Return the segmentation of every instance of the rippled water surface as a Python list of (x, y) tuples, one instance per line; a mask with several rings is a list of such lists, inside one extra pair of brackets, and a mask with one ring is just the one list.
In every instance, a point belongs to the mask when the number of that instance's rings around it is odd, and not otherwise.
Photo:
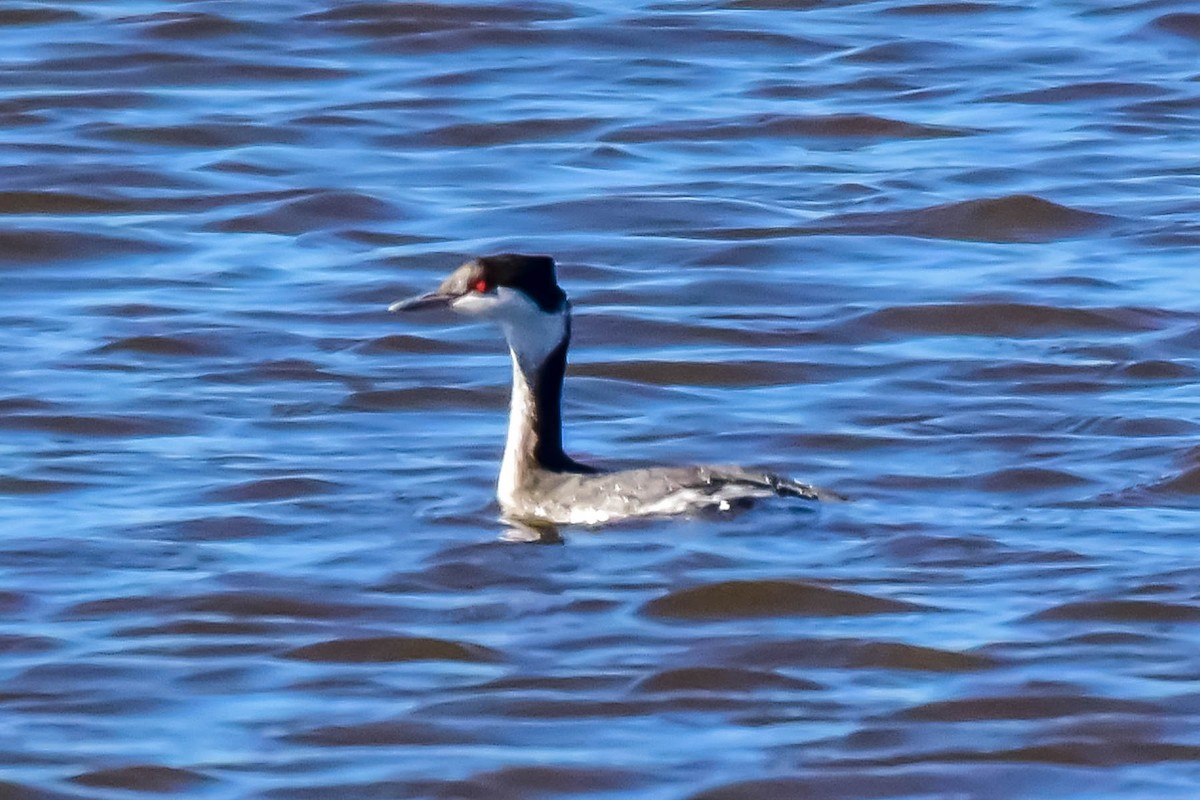
[[(421, 3), (306, 0), (0, 4), (0, 797), (27, 800), (145, 796), (295, 800), (314, 798), (1142, 798), (1195, 800), (1200, 784), (1200, 463), (1196, 392), (1200, 335), (1200, 16), (1191, 2), (1110, 3), (988, 0)], [(503, 437), (510, 368), (496, 331), (451, 320), (389, 317), (387, 302), (430, 287), (468, 255), (509, 250), (555, 254), (577, 315), (566, 401), (569, 451), (606, 464), (728, 462), (766, 466), (848, 494), (848, 504), (770, 504), (733, 518), (641, 522), (598, 531), (568, 529), (555, 547), (505, 542), (492, 495)]]

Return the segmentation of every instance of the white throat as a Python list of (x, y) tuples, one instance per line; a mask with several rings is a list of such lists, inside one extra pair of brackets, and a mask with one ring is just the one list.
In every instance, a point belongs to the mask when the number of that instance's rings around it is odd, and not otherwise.
[(536, 434), (533, 421), (534, 401), (532, 390), (514, 354), (513, 363), (513, 376), (509, 420), (504, 451), (497, 483), (497, 496), (502, 509), (508, 510), (519, 507), (518, 495), (526, 470), (532, 465), (529, 456), (536, 444)]
[(521, 291), (499, 286), (492, 294), (469, 294), (455, 300), (452, 305), (455, 311), (493, 321), (500, 326), (515, 361), (530, 379), (568, 334), (569, 307), (565, 304), (558, 312), (545, 312)]

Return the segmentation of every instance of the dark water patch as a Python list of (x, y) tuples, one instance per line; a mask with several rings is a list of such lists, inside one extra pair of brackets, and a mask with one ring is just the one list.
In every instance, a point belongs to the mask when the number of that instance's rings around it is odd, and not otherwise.
[[(193, 67), (213, 63), (211, 59), (198, 55), (160, 50), (131, 52), (114, 47), (102, 47), (87, 55), (73, 55), (41, 60), (37, 63), (40, 70), (64, 74), (88, 72), (89, 64), (95, 73), (111, 78), (113, 73), (129, 73), (147, 69), (160, 69), (164, 67)], [(127, 81), (115, 80), (107, 88), (124, 85)]]
[(32, 607), (32, 598), (25, 594), (20, 592), (4, 590), (0, 590), (0, 614), (7, 615), (12, 615), (27, 610)]
[(653, 617), (677, 619), (714, 620), (782, 616), (850, 616), (928, 611), (929, 607), (903, 601), (875, 597), (855, 592), (792, 580), (760, 580), (725, 581), (673, 591), (642, 605), (641, 613)]
[(1019, 549), (1007, 546), (988, 537), (960, 534), (951, 536), (935, 535), (914, 531), (892, 535), (880, 545), (882, 552), (907, 564), (948, 568), (979, 568), (1017, 564), (1060, 563), (1076, 563), (1088, 561), (1087, 557), (1077, 552), (1061, 548), (1049, 549)]
[(1194, 380), (1200, 372), (1194, 365), (1178, 361), (1154, 359), (1131, 363), (1120, 367), (1120, 375), (1139, 381), (1152, 380), (1172, 381)]
[(116, 214), (128, 210), (128, 204), (120, 200), (60, 191), (11, 191), (0, 191), (0, 214), (7, 215), (37, 214), (60, 215), (85, 214)]
[(10, 708), (25, 715), (34, 715), (47, 719), (62, 718), (79, 719), (98, 718), (103, 719), (124, 720), (127, 724), (145, 716), (162, 714), (172, 708), (172, 704), (168, 699), (143, 696), (106, 698), (98, 695), (93, 699), (72, 695), (33, 692), (23, 693), (15, 692), (9, 698)]
[(891, 331), (932, 335), (1025, 337), (1038, 337), (1061, 333), (1130, 333), (1157, 330), (1165, 324), (1166, 319), (1162, 313), (1153, 309), (1123, 307), (1105, 308), (1076, 308), (1013, 302), (963, 302), (888, 307), (869, 312), (855, 320), (855, 326), (875, 327)]
[(293, 649), (284, 654), (286, 658), (302, 661), (333, 663), (393, 663), (413, 661), (451, 661), (486, 664), (503, 661), (502, 653), (477, 644), (427, 637), (386, 636), (357, 639), (338, 639), (321, 642)]
[(634, 691), (654, 693), (675, 692), (747, 692), (759, 690), (776, 691), (808, 691), (820, 689), (820, 684), (809, 680), (787, 676), (776, 672), (730, 667), (709, 667), (705, 666), (662, 670), (639, 681), (633, 686)]
[(1051, 380), (1030, 382), (1018, 388), (1020, 394), (1073, 395), (1109, 392), (1114, 387), (1110, 382), (1099, 380), (1072, 380), (1056, 381)]
[(0, 271), (35, 264), (63, 262), (93, 262), (112, 256), (140, 256), (165, 253), (169, 249), (159, 242), (142, 237), (133, 238), (90, 232), (86, 233), (62, 230), (25, 228), (0, 231)]
[(87, 484), (67, 481), (29, 478), (7, 475), (0, 475), (0, 495), (41, 495), (62, 493), (84, 488)]
[(470, 686), (472, 691), (506, 694), (517, 692), (562, 692), (577, 695), (593, 692), (597, 693), (616, 689), (629, 683), (623, 675), (611, 672), (587, 674), (552, 675), (533, 672), (524, 672), (498, 678)]
[(480, 739), (474, 735), (442, 725), (405, 719), (356, 724), (325, 725), (285, 735), (282, 740), (291, 743), (313, 746), (328, 747), (435, 746), (475, 744), (480, 743)]
[(142, 126), (130, 126), (99, 123), (92, 127), (90, 135), (109, 141), (169, 148), (206, 149), (228, 149), (258, 145), (296, 144), (301, 137), (301, 133), (281, 127), (267, 125), (247, 119), (216, 122), (194, 122), (184, 125)]
[(637, 791), (657, 780), (651, 776), (612, 767), (564, 766), (538, 765), (534, 766), (510, 766), (494, 771), (483, 772), (464, 779), (423, 779), (404, 781), (399, 780), (300, 786), (274, 789), (263, 795), (270, 800), (326, 800), (330, 798), (357, 798), (361, 800), (393, 800), (397, 798), (439, 798), (443, 800), (528, 800), (535, 798), (600, 794), (607, 795), (619, 791)]
[(239, 193), (202, 192), (175, 192), (168, 194), (157, 193), (123, 197), (119, 200), (122, 210), (132, 213), (160, 214), (169, 213), (176, 214), (190, 212), (200, 212), (229, 207), (240, 207), (258, 203), (265, 203), (288, 200), (307, 195), (308, 191), (301, 189), (283, 189), (272, 191), (255, 191)]
[(272, 384), (280, 382), (289, 383), (348, 383), (351, 379), (346, 376), (331, 372), (310, 360), (294, 359), (267, 360), (248, 368), (209, 374), (200, 376), (201, 380), (216, 383), (242, 385)]
[[(159, 624), (124, 628), (114, 632), (113, 636), (125, 638), (175, 637), (267, 637), (279, 635), (280, 631), (275, 625), (261, 622), (197, 619), (176, 619)], [(297, 617), (294, 613), (285, 615), (273, 614), (271, 616)], [(277, 607), (271, 610), (284, 610)]]
[(875, 669), (943, 673), (972, 672), (994, 668), (1001, 665), (1003, 661), (983, 653), (964, 652), (894, 641), (878, 641), (848, 638), (836, 639), (774, 640), (732, 647), (707, 656), (740, 663), (777, 668), (833, 668)]
[[(370, 247), (394, 247), (408, 245), (428, 245), (443, 242), (442, 238), (397, 231), (353, 229), (338, 231), (338, 236), (347, 241)], [(387, 259), (383, 259), (380, 263), (387, 264), (392, 263)]]
[(74, 658), (69, 660), (39, 663), (24, 670), (7, 682), (6, 689), (34, 694), (43, 692), (55, 697), (76, 697), (93, 696), (92, 690), (99, 689), (103, 692), (114, 686), (127, 685), (137, 685), (140, 677), (144, 677), (143, 667), (127, 662), (114, 662), (103, 660)]
[[(474, 54), (490, 51), (502, 51), (513, 47), (549, 49), (570, 41), (570, 34), (545, 25), (514, 23), (497, 23), (488, 25), (448, 26), (439, 31), (409, 36), (382, 37), (376, 46), (378, 49), (387, 50), (400, 44), (413, 53), (428, 54)], [(443, 98), (431, 99), (425, 97), (407, 101), (411, 106), (425, 108), (450, 106)], [(521, 76), (530, 75), (526, 70), (516, 69)], [(619, 46), (622, 37), (613, 36)], [(547, 67), (552, 71), (561, 65)]]
[[(186, 612), (212, 614), (236, 618), (275, 618), (297, 620), (326, 620), (359, 618), (379, 612), (379, 607), (362, 603), (337, 601), (331, 598), (300, 597), (243, 589), (200, 595), (180, 600), (175, 604)], [(392, 613), (399, 616), (403, 609), (391, 608)]]
[(948, 16), (981, 14), (1019, 10), (1019, 7), (996, 2), (920, 2), (908, 4), (902, 4), (882, 9), (881, 14), (897, 16)]
[(112, 353), (132, 353), (146, 355), (177, 357), (190, 357), (213, 356), (221, 353), (223, 349), (216, 346), (212, 339), (199, 336), (140, 335), (120, 339), (97, 348), (94, 352), (103, 354)]
[(1032, 695), (982, 697), (932, 702), (908, 708), (894, 715), (897, 719), (933, 722), (956, 722), (986, 720), (1031, 720), (1054, 719), (1090, 715), (1159, 715), (1163, 713), (1163, 707), (1148, 702), (1083, 695)]
[(1085, 739), (1007, 748), (985, 749), (950, 749), (888, 757), (839, 760), (827, 765), (838, 768), (879, 769), (931, 763), (954, 764), (1005, 762), (1075, 767), (1111, 767), (1179, 761), (1192, 761), (1200, 759), (1200, 746), (1106, 737), (1102, 739)]
[[(831, 5), (820, 0), (722, 0), (716, 5), (723, 9), (792, 12), (800, 12)], [(836, 0), (832, 7), (847, 6), (852, 6), (866, 2), (866, 0)]]
[(358, 391), (352, 394), (344, 401), (343, 408), (359, 411), (378, 412), (459, 409), (495, 409), (504, 407), (505, 399), (501, 394), (491, 391), (484, 391), (454, 387), (412, 387), (402, 389)]
[(0, 9), (0, 26), (30, 26), (70, 22), (78, 22), (87, 19), (83, 14), (71, 9), (32, 5), (23, 6), (15, 5)]
[(302, 476), (295, 476), (252, 480), (210, 491), (205, 495), (212, 500), (235, 502), (272, 502), (330, 495), (340, 491), (342, 487), (332, 481)]
[(397, 593), (457, 591), (474, 591), (495, 587), (530, 585), (530, 577), (506, 564), (482, 560), (455, 559), (429, 566), (419, 572), (408, 575), (394, 576), (378, 587), (382, 591)]
[(192, 643), (177, 641), (167, 641), (146, 645), (127, 647), (124, 652), (133, 657), (176, 659), (200, 662), (204, 659), (214, 659), (223, 662), (233, 658), (243, 659), (269, 657), (278, 651), (278, 646), (270, 642), (212, 642)]
[(1024, 282), (1028, 285), (1050, 287), (1067, 287), (1085, 290), (1118, 290), (1122, 287), (1117, 282), (1090, 276), (1067, 274), (1048, 277), (1030, 277)]
[[(296, 61), (286, 57), (270, 62), (236, 60), (216, 53), (204, 55), (163, 51), (110, 52), (86, 56), (71, 56), (41, 61), (38, 68), (55, 74), (57, 84), (88, 89), (113, 86), (214, 85), (236, 80), (239, 84), (256, 81), (317, 82), (349, 78), (353, 73), (343, 69)], [(253, 141), (246, 141), (247, 134), (257, 130), (260, 134), (276, 129), (254, 124), (252, 115), (237, 116), (238, 125), (229, 125), (230, 116), (223, 113), (227, 107), (215, 107), (211, 123), (200, 123), (184, 114), (172, 114), (172, 119), (187, 120), (184, 124), (161, 126), (128, 126), (105, 122), (90, 122), (77, 129), (88, 137), (98, 136), (109, 141), (207, 148), (232, 139), (232, 144), (273, 143), (279, 144), (296, 142), (262, 137)]]
[(1013, 102), (1037, 104), (1043, 103), (1084, 102), (1113, 99), (1118, 100), (1137, 99), (1157, 97), (1167, 94), (1167, 90), (1159, 86), (1148, 84), (1113, 81), (1101, 82), (1073, 83), (1061, 86), (1015, 93), (997, 95), (987, 99), (996, 102)]
[(398, 353), (439, 355), (458, 351), (458, 347), (438, 339), (412, 334), (391, 334), (370, 340), (357, 348), (358, 352), (373, 355), (394, 355)]
[(0, 429), (36, 431), (65, 436), (87, 438), (131, 438), (182, 435), (196, 430), (198, 425), (180, 420), (144, 416), (128, 417), (34, 414), (0, 415)]
[[(705, 15), (684, 13), (683, 9), (672, 7), (665, 13), (654, 13), (633, 17), (624, 22), (625, 29), (633, 33), (633, 37), (616, 36), (609, 40), (616, 46), (638, 46), (645, 42), (642, 31), (651, 32), (662, 54), (682, 52), (678, 46), (701, 36), (706, 47), (712, 49), (746, 45), (786, 49), (790, 55), (818, 55), (839, 50), (838, 45), (778, 29), (774, 30), (755, 26), (724, 25), (717, 27), (710, 25)], [(639, 59), (635, 65), (643, 67), (679, 67), (686, 63), (678, 59), (657, 56)], [(658, 85), (661, 81), (652, 77), (634, 77), (629, 82), (635, 85)], [(656, 12), (664, 9), (651, 7)]]
[(857, 433), (824, 433), (817, 432), (797, 434), (780, 440), (787, 450), (795, 449), (818, 452), (822, 451), (841, 454), (885, 449), (902, 444), (902, 437), (890, 437)]
[(48, 790), (28, 784), (22, 784), (0, 779), (0, 796), (7, 800), (91, 800), (82, 795), (57, 792)]
[[(263, 383), (273, 382), (290, 383), (322, 383), (329, 382), (346, 383), (354, 381), (352, 377), (330, 371), (312, 360), (298, 358), (269, 359), (258, 363), (243, 374), (247, 379), (251, 376)], [(229, 382), (240, 382), (235, 379)]]
[(58, 616), (65, 620), (83, 620), (100, 619), (114, 616), (139, 615), (168, 612), (178, 608), (180, 604), (176, 598), (164, 596), (134, 595), (125, 595), (84, 601), (67, 606), (59, 612)]
[(181, 308), (144, 303), (121, 303), (109, 305), (100, 305), (89, 309), (92, 313), (113, 317), (139, 319), (145, 318), (178, 316), (184, 313)]
[(1200, 466), (1196, 466), (1184, 470), (1173, 476), (1156, 483), (1149, 487), (1152, 492), (1163, 494), (1173, 494), (1191, 496), (1200, 495)]
[[(1004, 362), (964, 365), (963, 371), (954, 375), (957, 379), (967, 382), (1004, 382), (1010, 384), (1009, 390), (1015, 393), (1063, 393), (1075, 387), (1088, 391), (1102, 390), (1105, 386), (1114, 388), (1131, 379), (1139, 383), (1148, 380), (1174, 381), (1191, 376), (1191, 367), (1173, 362), (1155, 360), (1114, 366), (1097, 362), (1101, 355), (1096, 353), (1096, 358), (1083, 363), (1035, 362)], [(1123, 421), (1109, 418), (1086, 417), (1071, 427), (1073, 432), (1084, 430), (1116, 430)], [(1038, 309), (1022, 309), (1019, 313), (1041, 316)], [(1148, 427), (1152, 427), (1156, 421), (1146, 420)], [(938, 313), (936, 309), (928, 309), (932, 315)]]
[[(415, 110), (443, 109), (448, 104), (444, 101), (431, 100), (420, 98), (405, 98), (401, 99), (372, 100), (363, 102), (335, 105), (328, 108), (329, 112), (344, 113), (357, 113), (379, 111), (396, 113)], [(385, 144), (390, 140), (385, 137), (381, 140), (374, 140), (374, 144)], [(398, 139), (394, 141), (413, 141), (408, 139)], [(410, 134), (396, 134), (402, 137)]]
[(5, 634), (0, 633), (0, 658), (11, 655), (24, 655), (44, 653), (50, 652), (61, 648), (64, 643), (59, 640), (44, 636)]
[(603, 378), (659, 386), (699, 386), (703, 387), (774, 386), (789, 382), (804, 383), (813, 382), (815, 367), (811, 365), (768, 361), (745, 361), (716, 364), (712, 363), (642, 359), (628, 362), (592, 363), (575, 364), (571, 368), (571, 374), (583, 377)]
[(1200, 622), (1200, 606), (1145, 600), (1092, 600), (1065, 603), (1031, 615), (1028, 619), (1036, 621), (1103, 621), (1123, 623), (1171, 623)]
[(571, 765), (531, 765), (527, 766), (511, 766), (498, 770), (474, 775), (468, 780), (447, 785), (448, 796), (467, 798), (535, 798), (637, 791), (656, 780), (649, 775), (610, 766), (598, 767)]
[[(294, 83), (311, 82), (321, 84), (343, 80), (355, 77), (355, 73), (351, 70), (327, 65), (319, 65), (311, 63), (272, 63), (243, 62), (229, 64), (227, 68), (212, 76), (214, 83), (223, 77), (227, 80)], [(282, 143), (303, 145), (308, 137), (295, 133), (290, 126), (284, 126), (274, 129), (280, 131), (281, 136), (287, 137), (286, 141)]]
[[(141, 107), (148, 102), (148, 95), (142, 92), (127, 90), (84, 90), (82, 91), (42, 93), (35, 92), (0, 98), (0, 111), (37, 111), (87, 109), (98, 111)], [(142, 180), (130, 181), (127, 186), (147, 185), (160, 186), (177, 185), (178, 178), (164, 175), (150, 170), (130, 170), (127, 174), (120, 171), (129, 167), (118, 167), (118, 174), (140, 175)], [(65, 175), (78, 177), (89, 172), (89, 167), (76, 164), (72, 170), (68, 170)], [(44, 177), (52, 168), (46, 165), (40, 165), (39, 173)], [(151, 176), (157, 176), (148, 184), (142, 183)]]
[[(1001, 666), (1002, 662), (977, 652), (963, 652), (901, 642), (864, 642), (860, 643), (847, 643), (845, 650), (846, 666), (873, 669), (896, 669), (943, 673), (974, 672), (980, 669), (990, 669)], [(835, 661), (840, 647), (836, 643), (827, 650), (827, 655), (822, 659), (827, 663)]]
[(82, 773), (71, 778), (71, 782), (90, 787), (139, 792), (168, 793), (176, 793), (198, 788), (212, 780), (203, 774), (185, 769), (152, 764), (139, 764), (98, 770)]
[[(750, 348), (792, 348), (814, 341), (818, 336), (808, 329), (765, 329), (757, 325), (731, 320), (722, 325), (710, 317), (702, 325), (692, 321), (684, 322), (636, 318), (626, 314), (613, 314), (588, 310), (577, 315), (572, 341), (587, 346), (603, 346), (640, 345), (650, 341), (665, 341), (691, 344), (732, 345)], [(830, 365), (805, 362), (802, 366), (812, 370), (813, 375), (819, 374)], [(711, 297), (720, 296), (721, 288), (716, 287), (703, 293)], [(624, 362), (597, 362), (606, 367)]]
[(528, 142), (569, 140), (596, 129), (605, 123), (604, 119), (542, 117), (502, 122), (480, 123), (459, 123), (440, 127), (422, 134), (420, 138), (428, 145), (439, 147), (469, 148), (476, 147), (491, 147)]
[(244, 23), (219, 14), (202, 12), (168, 11), (137, 17), (127, 17), (122, 21), (139, 25), (141, 34), (152, 38), (174, 40), (190, 40), (234, 36), (248, 32), (250, 28)]
[[(838, 86), (819, 86), (791, 81), (779, 83), (762, 82), (747, 95), (753, 97), (788, 100), (820, 98), (831, 92), (859, 93), (875, 96), (882, 94), (887, 95), (899, 95), (913, 92), (919, 85), (899, 75), (875, 75), (852, 79)], [(852, 198), (876, 194), (874, 190), (863, 191), (863, 185), (851, 183), (822, 188), (821, 192), (831, 192), (833, 196)]]
[(228, 158), (214, 161), (202, 168), (217, 173), (228, 173), (236, 175), (267, 177), (273, 177), (287, 174), (288, 170), (281, 167), (273, 166), (239, 158)]
[[(575, 232), (624, 230), (632, 234), (671, 235), (670, 231), (693, 224), (698, 217), (718, 217), (729, 223), (740, 221), (760, 221), (765, 218), (771, 222), (787, 223), (794, 219), (790, 212), (772, 209), (761, 204), (688, 193), (667, 192), (659, 194), (630, 193), (608, 199), (586, 198), (534, 204), (518, 209), (523, 220), (528, 215), (546, 218), (544, 224), (552, 224)], [(643, 296), (635, 292), (634, 297), (640, 300)]]
[(442, 716), (455, 716), (475, 709), (476, 713), (495, 719), (510, 719), (531, 721), (624, 719), (649, 717), (663, 713), (726, 713), (745, 709), (750, 700), (702, 693), (687, 693), (630, 700), (612, 700), (588, 698), (559, 698), (549, 699), (538, 697), (499, 696), (441, 703), (421, 708), (421, 713)]
[(868, 800), (874, 798), (893, 800), (905, 799), (986, 796), (1000, 786), (1008, 786), (1013, 780), (1000, 781), (996, 775), (984, 775), (977, 765), (973, 773), (952, 773), (943, 769), (922, 772), (911, 770), (876, 773), (866, 770), (830, 771), (826, 773), (800, 777), (768, 778), (733, 781), (686, 796), (688, 800), (806, 800), (813, 797), (822, 800)]
[(12, 128), (31, 127), (49, 124), (51, 120), (48, 116), (29, 112), (6, 112), (0, 111), (0, 128)]
[(1044, 491), (1051, 491), (1064, 488), (1082, 486), (1091, 483), (1087, 479), (1063, 470), (1034, 467), (1014, 467), (988, 473), (980, 477), (977, 482), (980, 488), (985, 491), (1003, 493), (1018, 493)]
[(1155, 18), (1149, 25), (1151, 29), (1200, 42), (1200, 13), (1179, 12), (1166, 14)]
[(861, 140), (884, 139), (923, 139), (967, 136), (973, 132), (964, 129), (919, 124), (862, 114), (837, 114), (824, 116), (757, 116), (731, 121), (727, 118), (705, 119), (632, 126), (618, 129), (602, 136), (601, 141), (623, 143), (647, 143), (669, 141), (733, 141), (751, 139), (823, 138)]
[(820, 220), (817, 227), (832, 233), (863, 235), (893, 235), (956, 240), (1021, 243), (1049, 242), (1067, 238), (1095, 234), (1112, 226), (1118, 219), (1106, 214), (1079, 210), (1054, 203), (1033, 195), (1013, 195), (1003, 197), (953, 202), (921, 209), (889, 212), (862, 212), (837, 215)]
[(357, 192), (337, 191), (326, 191), (282, 203), (266, 212), (242, 215), (210, 225), (213, 230), (229, 232), (255, 232), (293, 235), (357, 224), (367, 221), (382, 221), (400, 218), (400, 212), (390, 204), (371, 196)]
[(734, 227), (716, 225), (702, 229), (689, 229), (659, 232), (663, 235), (730, 241), (781, 239), (821, 235), (892, 236), (1003, 243), (1044, 243), (1099, 234), (1121, 221), (1112, 215), (1071, 209), (1031, 195), (1014, 195), (997, 198), (955, 202), (921, 209), (887, 212), (854, 212), (833, 215), (805, 225)]
[(56, 408), (56, 404), (34, 397), (26, 397), (17, 396), (13, 397), (0, 398), (0, 415), (31, 411), (39, 412), (52, 410)]
[[(332, 798), (355, 798), (359, 800), (393, 800), (397, 798), (439, 798), (439, 787), (446, 785), (435, 781), (384, 780), (367, 782), (340, 781), (333, 783), (316, 783), (310, 780), (300, 779), (299, 785), (274, 788), (257, 795), (267, 800), (328, 800)], [(472, 800), (465, 795), (461, 795), (455, 800)], [(502, 797), (494, 800), (509, 800)]]
[(1110, 738), (1103, 741), (1087, 740), (1026, 747), (998, 753), (1000, 759), (1024, 762), (1035, 762), (1041, 760), (1051, 763), (1075, 764), (1104, 767), (1175, 762), (1194, 762), (1200, 760), (1200, 746), (1180, 743), (1137, 740), (1114, 740)]
[(925, 39), (905, 38), (857, 48), (840, 57), (848, 64), (884, 65), (916, 65), (960, 59), (967, 48), (960, 43)]
[(220, 515), (186, 520), (174, 526), (184, 538), (197, 541), (227, 541), (264, 538), (284, 535), (295, 529), (291, 526), (273, 522), (258, 516), (240, 515)]
[(632, 152), (632, 148), (626, 148), (609, 145), (602, 145), (591, 149), (566, 163), (570, 166), (581, 168), (603, 168), (608, 165), (634, 162), (640, 160), (639, 156)]
[(429, 75), (415, 79), (411, 85), (415, 87), (434, 88), (479, 86), (487, 83), (495, 77), (490, 71), (467, 67), (469, 68), (451, 70)]
[(329, 10), (310, 13), (299, 17), (300, 21), (330, 25), (343, 32), (361, 36), (378, 37), (402, 36), (485, 26), (528, 23), (569, 19), (575, 15), (571, 5), (536, 2), (526, 2), (502, 6), (456, 3), (399, 2), (391, 3), (363, 2), (341, 4)]
[(373, 126), (373, 123), (358, 117), (335, 114), (312, 114), (293, 118), (289, 120), (289, 125), (305, 128), (357, 128)]
[(200, 668), (179, 679), (178, 684), (200, 695), (209, 695), (218, 697), (242, 696), (261, 690), (263, 673), (257, 666), (248, 665), (239, 667), (220, 666), (206, 669)]

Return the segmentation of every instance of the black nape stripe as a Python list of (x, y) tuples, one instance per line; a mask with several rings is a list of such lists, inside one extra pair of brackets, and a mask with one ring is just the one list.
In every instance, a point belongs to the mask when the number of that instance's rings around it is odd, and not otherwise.
[(563, 340), (551, 353), (543, 363), (533, 382), (532, 390), (534, 406), (534, 427), (536, 439), (533, 457), (542, 468), (557, 472), (592, 473), (598, 470), (573, 460), (564, 452), (562, 442), (562, 389), (565, 375), (567, 354), (570, 338), (569, 324)]
[(560, 311), (566, 300), (566, 293), (557, 285), (555, 262), (551, 257), (506, 253), (481, 257), (476, 260), (489, 284), (517, 289), (529, 296), (541, 310), (549, 313)]

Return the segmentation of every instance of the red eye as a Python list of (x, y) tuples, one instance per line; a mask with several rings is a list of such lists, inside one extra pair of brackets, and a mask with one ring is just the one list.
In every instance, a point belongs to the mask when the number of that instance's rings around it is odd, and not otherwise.
[(473, 285), (473, 290), (479, 293), (486, 293), (489, 289), (488, 281), (484, 278), (479, 278)]

